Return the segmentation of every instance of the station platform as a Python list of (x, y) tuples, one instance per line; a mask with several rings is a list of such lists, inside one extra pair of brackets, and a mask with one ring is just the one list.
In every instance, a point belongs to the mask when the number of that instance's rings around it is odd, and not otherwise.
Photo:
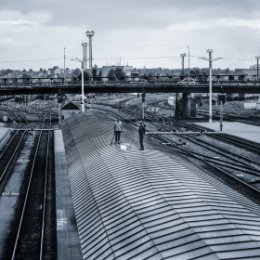
[(0, 126), (0, 149), (2, 149), (2, 147), (5, 143), (8, 138), (10, 133), (11, 133), (11, 130), (9, 128), (3, 127)]
[(260, 206), (251, 201), (213, 177), (194, 167), (183, 164), (175, 157), (160, 151), (146, 142), (144, 152), (138, 149), (138, 140), (134, 139), (136, 132), (129, 126), (125, 125), (120, 145), (111, 144), (114, 120), (105, 114), (89, 111), (85, 114), (79, 114), (64, 121), (62, 125), (62, 130), (68, 164), (68, 169), (83, 258), (88, 260), (115, 259), (120, 260), (133, 259), (138, 260), (151, 259), (155, 260), (168, 259), (198, 259), (202, 260), (229, 259), (260, 259)]
[[(248, 140), (258, 143), (260, 143), (260, 127), (252, 125), (236, 122), (225, 122), (224, 120), (223, 125), (223, 129), (222, 133), (231, 135), (239, 137)], [(208, 123), (197, 123), (198, 125), (211, 129), (215, 131), (220, 131), (220, 123), (218, 122), (213, 122), (212, 124)]]
[(68, 169), (63, 140), (62, 134), (60, 130), (55, 130), (55, 161), (56, 183), (56, 213), (57, 219), (56, 223), (57, 227), (57, 260), (81, 260), (82, 257), (78, 232), (73, 205), (72, 204), (72, 198), (69, 180), (68, 179)]

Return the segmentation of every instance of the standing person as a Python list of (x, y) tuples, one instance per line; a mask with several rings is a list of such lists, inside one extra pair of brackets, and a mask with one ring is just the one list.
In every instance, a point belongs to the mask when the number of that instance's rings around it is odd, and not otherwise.
[(120, 137), (122, 129), (122, 123), (119, 119), (118, 117), (117, 120), (114, 124), (114, 128), (115, 140), (115, 144), (120, 144)]
[(143, 121), (141, 121), (138, 131), (139, 135), (140, 149), (140, 150), (144, 150), (144, 148), (143, 141), (146, 129), (146, 126)]

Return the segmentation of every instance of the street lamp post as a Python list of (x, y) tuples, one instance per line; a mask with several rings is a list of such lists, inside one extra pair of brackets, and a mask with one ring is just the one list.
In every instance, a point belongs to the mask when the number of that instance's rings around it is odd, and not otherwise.
[(142, 95), (142, 120), (144, 120), (145, 116), (144, 112), (145, 108), (145, 92), (143, 92)]
[(209, 54), (209, 58), (200, 58), (208, 61), (209, 61), (209, 123), (212, 123), (212, 67), (213, 61), (215, 61), (223, 58), (217, 58), (213, 59), (213, 49), (208, 49), (207, 52)]
[(209, 123), (212, 123), (212, 55), (213, 51), (212, 49), (208, 49), (207, 51), (209, 54), (209, 60), (208, 58), (209, 62)]
[(182, 70), (182, 74), (184, 77), (184, 60), (186, 56), (186, 55), (187, 54), (184, 53), (180, 54), (181, 60)]
[(256, 56), (257, 64), (257, 68), (256, 66), (257, 71), (256, 76), (256, 80), (259, 80), (259, 60), (260, 56)]
[(85, 112), (85, 101), (84, 84), (84, 72), (86, 68), (87, 62), (87, 44), (85, 41), (83, 44), (82, 42), (83, 52), (83, 59), (81, 60), (77, 58), (71, 60), (76, 61), (77, 61), (81, 63), (81, 111), (84, 112)]
[(85, 101), (84, 86), (84, 65), (83, 60), (81, 60), (77, 58), (71, 60), (73, 61), (77, 61), (81, 63), (81, 111), (84, 112), (85, 112)]
[(66, 83), (66, 49), (64, 46), (64, 87)]
[(92, 53), (92, 37), (93, 37), (95, 33), (92, 29), (92, 31), (86, 31), (86, 35), (89, 39), (89, 65), (90, 75), (90, 79), (93, 80), (92, 69), (92, 60), (93, 62)]
[(83, 64), (83, 68), (86, 69), (87, 69), (87, 51), (88, 43), (84, 42), (82, 44), (83, 50), (83, 54), (82, 52), (83, 56), (83, 61), (82, 59)]
[(85, 112), (85, 101), (84, 86), (84, 63), (82, 60), (81, 65), (81, 104), (82, 112)]
[(190, 48), (191, 47), (187, 46), (188, 54), (188, 84), (190, 80)]

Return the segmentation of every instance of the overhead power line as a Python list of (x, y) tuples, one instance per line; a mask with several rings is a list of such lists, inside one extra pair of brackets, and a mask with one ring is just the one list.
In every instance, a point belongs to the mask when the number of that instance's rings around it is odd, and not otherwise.
[(54, 58), (38, 59), (31, 59), (25, 60), (27, 59), (21, 60), (10, 60), (0, 61), (0, 63), (14, 63), (29, 62), (37, 62), (46, 61), (50, 61), (63, 60), (63, 57), (59, 58)]
[[(93, 60), (100, 61), (110, 61), (127, 60), (125, 61), (134, 60), (155, 60), (174, 59), (179, 59), (179, 56), (153, 56), (147, 57), (149, 56), (146, 56), (142, 57), (101, 57), (93, 58)], [(36, 62), (55, 61), (59, 61), (64, 59), (64, 57), (58, 57), (54, 58), (45, 58), (31, 59), (11, 60), (5, 60), (1, 61), (0, 59), (0, 64), (7, 63), (15, 63), (32, 62)], [(255, 61), (255, 59), (253, 58), (237, 58), (227, 57), (223, 57), (223, 60), (234, 61), (245, 61), (243, 62), (250, 61)], [(198, 56), (191, 55), (190, 58), (200, 59), (200, 57)]]
[(177, 59), (180, 57), (178, 56), (159, 56), (155, 57), (106, 57), (108, 58), (103, 57), (93, 58), (95, 60), (121, 60), (119, 59), (128, 60), (136, 60), (153, 59)]

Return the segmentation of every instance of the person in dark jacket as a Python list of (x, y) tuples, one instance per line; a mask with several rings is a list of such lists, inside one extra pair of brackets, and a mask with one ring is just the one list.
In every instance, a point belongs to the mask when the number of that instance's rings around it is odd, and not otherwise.
[(144, 150), (144, 148), (143, 141), (146, 129), (146, 126), (143, 121), (141, 121), (138, 131), (139, 135), (140, 149), (140, 150)]
[(120, 144), (120, 137), (122, 130), (122, 123), (119, 119), (119, 117), (116, 122), (114, 124), (114, 132), (115, 140), (115, 144)]

